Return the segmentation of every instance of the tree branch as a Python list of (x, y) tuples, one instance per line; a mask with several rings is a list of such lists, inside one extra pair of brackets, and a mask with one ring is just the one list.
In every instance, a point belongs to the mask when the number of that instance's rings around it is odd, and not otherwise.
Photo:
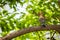
[(60, 0), (58, 0), (58, 4), (60, 8)]
[(41, 31), (48, 30), (46, 31), (51, 30), (55, 30), (60, 33), (60, 25), (47, 25), (46, 27), (38, 26), (34, 27), (24, 28), (24, 29), (13, 32), (3, 37), (3, 40), (9, 40), (18, 36), (20, 36), (24, 34), (32, 32)]

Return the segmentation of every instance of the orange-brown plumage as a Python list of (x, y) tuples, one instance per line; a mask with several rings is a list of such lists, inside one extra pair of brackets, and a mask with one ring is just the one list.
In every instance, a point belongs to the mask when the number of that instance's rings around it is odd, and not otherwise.
[(41, 25), (45, 27), (45, 18), (42, 11), (41, 10), (38, 14), (40, 23), (41, 23)]
[(39, 18), (43, 18), (44, 20), (44, 16), (42, 11), (41, 10), (38, 14)]

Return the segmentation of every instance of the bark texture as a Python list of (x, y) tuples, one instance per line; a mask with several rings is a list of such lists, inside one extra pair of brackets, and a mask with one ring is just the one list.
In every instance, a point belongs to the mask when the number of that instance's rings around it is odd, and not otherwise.
[(43, 31), (48, 30), (46, 31), (51, 30), (55, 30), (60, 33), (60, 25), (46, 25), (46, 27), (39, 26), (26, 28), (19, 30), (18, 30), (7, 35), (1, 38), (0, 39), (3, 40), (10, 40), (18, 36), (20, 36), (27, 33), (39, 31)]

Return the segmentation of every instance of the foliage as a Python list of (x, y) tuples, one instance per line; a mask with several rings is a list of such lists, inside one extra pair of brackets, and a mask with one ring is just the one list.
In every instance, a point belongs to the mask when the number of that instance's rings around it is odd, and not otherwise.
[[(10, 31), (12, 31), (20, 29), (27, 28), (33, 26), (39, 26), (40, 24), (39, 20), (38, 19), (39, 17), (37, 15), (39, 11), (43, 11), (46, 19), (46, 24), (49, 25), (55, 25), (53, 24), (58, 25), (60, 24), (59, 18), (60, 16), (60, 9), (58, 5), (57, 0), (36, 0), (38, 1), (34, 0), (0, 0), (0, 7), (4, 10), (0, 11), (0, 28), (2, 29), (2, 33), (0, 33), (3, 37), (4, 36), (8, 33), (10, 33)], [(19, 37), (15, 38), (15, 40), (30, 40), (28, 39), (33, 40), (38, 40), (36, 39), (41, 40), (46, 40), (46, 36), (45, 38), (46, 35), (45, 35), (47, 31), (41, 31), (37, 32), (34, 32), (23, 35)], [(10, 7), (10, 8), (14, 8), (15, 11), (14, 12), (18, 11), (17, 10), (17, 7), (16, 9), (18, 2), (23, 8), (23, 6), (26, 2), (28, 6), (26, 7), (26, 11), (29, 13), (27, 14), (23, 12), (19, 13), (10, 13), (6, 10), (5, 11), (4, 7), (7, 3)], [(20, 15), (19, 18), (15, 18), (15, 17), (17, 14)], [(51, 32), (51, 31), (50, 30), (50, 32)], [(52, 32), (53, 32), (53, 31), (52, 30)], [(57, 38), (56, 37), (56, 39), (57, 39)]]

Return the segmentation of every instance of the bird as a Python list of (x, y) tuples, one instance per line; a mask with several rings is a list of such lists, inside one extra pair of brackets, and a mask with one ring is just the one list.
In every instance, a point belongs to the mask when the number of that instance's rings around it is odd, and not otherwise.
[(45, 22), (45, 16), (44, 16), (42, 11), (41, 10), (38, 14), (39, 18), (39, 20), (41, 24), (42, 27), (46, 27)]

